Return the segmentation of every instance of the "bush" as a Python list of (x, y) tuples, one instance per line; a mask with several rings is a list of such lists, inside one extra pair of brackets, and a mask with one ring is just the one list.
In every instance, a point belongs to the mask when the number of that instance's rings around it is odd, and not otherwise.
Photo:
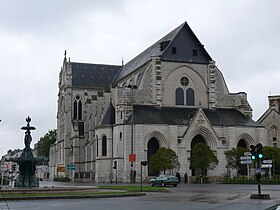
[(67, 177), (55, 177), (53, 181), (67, 182), (71, 181), (71, 179)]
[[(9, 179), (8, 181), (7, 177), (4, 176), (3, 179), (3, 185), (8, 185), (9, 183)], [(0, 176), (0, 183), (2, 179), (2, 176)]]

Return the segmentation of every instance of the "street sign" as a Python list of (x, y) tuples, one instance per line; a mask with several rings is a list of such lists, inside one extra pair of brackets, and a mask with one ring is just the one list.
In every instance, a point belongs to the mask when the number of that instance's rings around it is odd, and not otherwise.
[(1, 171), (6, 171), (7, 169), (7, 168), (6, 164), (2, 164), (4, 165), (1, 165)]
[(242, 156), (241, 155), (240, 160), (251, 160), (251, 157), (249, 156)]
[(263, 168), (272, 168), (272, 164), (264, 164), (260, 167)]
[(263, 160), (263, 163), (266, 164), (272, 164), (272, 160)]
[[(63, 166), (58, 166), (57, 171), (58, 172), (65, 172), (65, 167)], [(70, 166), (69, 168), (71, 168)], [(68, 170), (69, 170), (69, 169), (68, 168)]]
[(67, 170), (75, 170), (76, 169), (75, 164), (68, 164), (67, 166)]
[(252, 160), (243, 160), (239, 162), (242, 164), (251, 164), (252, 162)]
[(129, 154), (129, 162), (136, 162), (136, 154)]
[(244, 152), (244, 156), (251, 156), (251, 153), (249, 152)]

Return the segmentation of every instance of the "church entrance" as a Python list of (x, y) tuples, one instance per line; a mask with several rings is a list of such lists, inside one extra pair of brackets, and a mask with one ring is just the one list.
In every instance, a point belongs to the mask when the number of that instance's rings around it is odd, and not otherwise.
[(247, 140), (242, 139), (238, 141), (237, 147), (244, 148), (248, 148), (246, 141)]
[(159, 148), (159, 143), (157, 139), (153, 137), (153, 138), (150, 139), (148, 143), (147, 159), (148, 163), (148, 176), (154, 176), (158, 175), (158, 171), (156, 171), (152, 170), (150, 162), (151, 157), (156, 153)]
[[(197, 135), (192, 139), (191, 146), (191, 150), (193, 150), (194, 146), (199, 143), (207, 144), (206, 143), (206, 142), (203, 136), (199, 134)], [(201, 170), (197, 169), (196, 170), (192, 170), (192, 176), (202, 176), (200, 175), (206, 176), (207, 172), (207, 171), (206, 169), (203, 173)]]
[[(237, 170), (237, 173), (241, 175), (248, 175), (247, 165), (245, 164), (240, 164), (240, 165)], [(242, 139), (239, 140), (237, 144), (237, 148), (244, 148), (240, 151), (245, 151), (244, 149), (247, 148), (249, 147), (247, 142), (246, 140), (242, 138)], [(242, 157), (243, 155), (245, 153), (242, 153)]]

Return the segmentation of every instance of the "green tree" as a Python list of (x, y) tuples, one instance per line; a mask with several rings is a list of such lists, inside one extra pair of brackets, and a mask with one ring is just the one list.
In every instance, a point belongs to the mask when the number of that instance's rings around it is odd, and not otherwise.
[(265, 160), (269, 159), (273, 161), (272, 163), (273, 167), (274, 170), (272, 170), (275, 175), (279, 175), (280, 173), (280, 148), (274, 147), (264, 146), (263, 149), (263, 156), (264, 154), (263, 159)]
[(178, 157), (175, 152), (171, 149), (163, 147), (162, 147), (157, 150), (157, 151), (151, 158), (151, 168), (156, 171), (163, 171), (165, 175), (165, 171), (168, 170), (172, 170), (174, 169), (179, 170), (180, 166), (180, 164), (178, 160)]
[(203, 143), (197, 143), (193, 148), (191, 152), (191, 157), (189, 158), (190, 162), (190, 169), (195, 170), (200, 170), (202, 175), (204, 175), (205, 174), (207, 169), (213, 170), (217, 165), (218, 165), (219, 161), (209, 146), (208, 146)]
[(248, 148), (244, 148), (238, 147), (239, 148), (234, 148), (230, 150), (224, 152), (227, 162), (226, 168), (227, 167), (229, 169), (237, 169), (237, 173), (243, 175), (245, 175), (247, 172), (246, 166), (245, 164), (241, 164), (240, 159), (241, 156), (244, 156), (244, 152), (248, 152), (249, 150)]
[(38, 145), (38, 156), (43, 156), (49, 158), (50, 146), (54, 143), (55, 143), (57, 135), (56, 130), (57, 129), (52, 129), (54, 130), (51, 130), (46, 134), (44, 136), (40, 141), (40, 143)]

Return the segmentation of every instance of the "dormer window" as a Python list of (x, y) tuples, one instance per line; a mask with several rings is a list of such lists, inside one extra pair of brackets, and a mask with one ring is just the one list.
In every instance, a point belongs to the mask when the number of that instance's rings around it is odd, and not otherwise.
[(177, 54), (177, 48), (176, 47), (172, 47), (172, 54)]
[(197, 49), (193, 49), (193, 56), (197, 56), (198, 54), (198, 53)]

